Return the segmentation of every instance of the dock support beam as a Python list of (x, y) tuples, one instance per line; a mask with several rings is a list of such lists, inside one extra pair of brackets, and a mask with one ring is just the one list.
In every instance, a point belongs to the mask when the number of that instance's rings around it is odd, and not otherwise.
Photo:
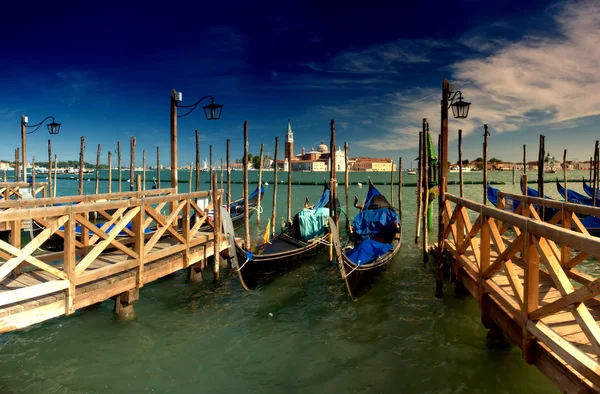
[(188, 281), (191, 283), (203, 283), (202, 266), (203, 263), (199, 262), (199, 263), (192, 265), (188, 268)]
[(120, 319), (127, 320), (131, 320), (135, 318), (135, 314), (133, 306), (133, 302), (137, 301), (139, 298), (139, 289), (133, 289), (116, 296), (115, 301), (115, 313)]

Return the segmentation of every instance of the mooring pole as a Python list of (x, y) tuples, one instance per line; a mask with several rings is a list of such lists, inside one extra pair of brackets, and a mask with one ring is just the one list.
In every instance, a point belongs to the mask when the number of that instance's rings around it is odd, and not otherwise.
[(120, 141), (118, 141), (117, 144), (117, 157), (118, 177), (118, 192), (122, 192), (122, 165), (121, 146)]
[(538, 186), (538, 195), (540, 198), (544, 198), (544, 185), (543, 181), (544, 167), (545, 145), (545, 135), (540, 135), (539, 149), (538, 158), (538, 180), (537, 178)]
[[(219, 274), (220, 260), (220, 232), (221, 228), (220, 215), (220, 205), (218, 191), (216, 187), (218, 185), (217, 180), (217, 173), (212, 174), (211, 184), (215, 186), (211, 189), (213, 202), (213, 206), (214, 244), (214, 256), (213, 260), (214, 262), (213, 273), (214, 275), (213, 282), (216, 283), (219, 281), (220, 272)], [(245, 204), (247, 207), (247, 199), (245, 199)], [(247, 214), (245, 214), (246, 218), (247, 220)]]
[[(54, 189), (53, 194), (56, 198), (57, 188), (57, 171), (55, 171), (54, 178)], [(59, 168), (58, 167), (58, 157), (56, 153), (55, 155), (55, 169)]]
[(593, 205), (595, 208), (596, 204), (598, 185), (598, 172), (599, 150), (599, 142), (597, 139), (595, 143), (594, 154), (594, 159), (593, 180)]
[(590, 157), (589, 164), (589, 182), (593, 188), (592, 177), (592, 173), (593, 163), (592, 161), (593, 159), (594, 158)]
[(258, 227), (260, 225), (261, 205), (261, 201), (262, 197), (261, 193), (262, 185), (262, 178), (263, 162), (264, 148), (264, 144), (261, 144), (260, 153), (259, 164), (258, 185), (258, 193), (257, 216), (257, 223)]
[(136, 138), (131, 136), (130, 141), (130, 174), (129, 179), (130, 187), (130, 191), (134, 191), (135, 189), (135, 164), (136, 142)]
[(33, 198), (36, 198), (36, 194), (35, 190), (36, 186), (36, 182), (35, 163), (35, 156), (32, 157), (31, 170), (32, 181), (31, 184), (31, 189)]
[(20, 153), (20, 149), (18, 148), (16, 148), (15, 153), (15, 170), (14, 177), (15, 182), (17, 182), (19, 181), (20, 173), (20, 167), (19, 162), (20, 158), (19, 157)]
[(248, 152), (249, 148), (248, 135), (248, 122), (244, 120), (244, 138), (243, 175), (243, 187), (244, 209), (244, 248), (249, 251), (250, 245), (250, 238), (249, 215), (248, 188)]
[(113, 183), (112, 176), (112, 152), (110, 151), (108, 151), (108, 192), (109, 194), (112, 193), (112, 181)]
[(488, 183), (487, 176), (488, 154), (488, 138), (490, 134), (488, 130), (488, 125), (484, 123), (484, 132), (483, 155), (483, 204), (487, 206), (487, 189)]
[[(338, 227), (336, 199), (337, 199), (337, 193), (336, 191), (337, 187), (336, 174), (337, 176), (336, 159), (336, 151), (335, 120), (332, 119), (330, 123), (331, 138), (330, 143), (330, 205), (330, 215), (333, 219), (334, 223), (336, 224), (336, 228)], [(333, 236), (332, 229), (330, 229), (329, 240), (329, 263), (332, 264), (333, 260)]]
[(101, 149), (101, 144), (98, 144), (97, 151), (96, 173), (95, 182), (95, 194), (99, 194), (99, 173), (100, 169)]
[(422, 144), (423, 170), (423, 192), (422, 196), (423, 204), (422, 214), (423, 226), (423, 236), (422, 240), (423, 258), (425, 264), (428, 260), (428, 254), (427, 250), (428, 246), (428, 238), (429, 222), (427, 216), (429, 205), (429, 157), (428, 150), (429, 152), (428, 142), (427, 119), (423, 117), (423, 139)]
[(143, 150), (142, 161), (142, 189), (140, 190), (145, 190), (146, 186), (146, 150)]
[[(213, 177), (213, 147), (211, 144), (209, 147), (209, 175), (212, 183)], [(213, 188), (217, 188), (218, 184), (219, 183), (215, 183), (213, 186), (211, 183), (211, 189)]]
[(159, 190), (161, 187), (161, 179), (160, 172), (161, 174), (160, 155), (160, 148), (158, 145), (156, 149), (157, 154), (156, 167), (157, 187)]
[(275, 136), (275, 141), (274, 164), (274, 169), (273, 174), (274, 172), (273, 191), (273, 204), (271, 220), (272, 230), (272, 237), (274, 237), (276, 233), (276, 213), (277, 199), (278, 177), (278, 150), (279, 138)]
[(345, 167), (345, 179), (344, 183), (345, 187), (345, 196), (346, 218), (346, 229), (349, 230), (349, 217), (348, 219), (349, 211), (349, 160), (348, 156), (349, 152), (349, 146), (347, 141), (344, 145)]
[(199, 191), (200, 189), (200, 139), (199, 130), (195, 130), (195, 177), (196, 175), (195, 184), (195, 191)]
[[(177, 113), (177, 102), (175, 97), (176, 93), (174, 88), (171, 93), (170, 108), (170, 142), (171, 164), (171, 188), (178, 188), (178, 136)], [(174, 209), (174, 202), (171, 205), (171, 213)]]
[(565, 193), (565, 202), (568, 202), (568, 198), (567, 169), (567, 164), (566, 160), (567, 154), (567, 149), (564, 149), (563, 158), (563, 174)]
[(403, 186), (402, 161), (402, 157), (399, 157), (398, 170), (399, 168), (398, 187), (398, 207), (399, 215), (401, 223), (402, 223), (402, 190)]
[(194, 169), (193, 162), (190, 162), (189, 170), (188, 189), (188, 193), (191, 193), (192, 191), (193, 179), (193, 175)]
[(422, 189), (422, 162), (423, 164), (422, 152), (423, 148), (422, 147), (423, 133), (421, 130), (419, 133), (419, 157), (418, 164), (417, 187), (417, 199), (416, 222), (415, 241), (415, 245), (418, 245), (420, 230), (421, 211)]
[(526, 174), (527, 169), (526, 156), (526, 146), (527, 145), (523, 144), (523, 174)]
[(52, 174), (52, 167), (53, 169), (52, 162), (52, 152), (51, 141), (52, 140), (48, 139), (48, 180), (49, 196), (53, 198), (53, 194), (52, 181), (53, 181)]
[(442, 86), (441, 113), (441, 146), (440, 150), (441, 152), (439, 160), (441, 162), (440, 166), (439, 189), (440, 190), (438, 200), (439, 211), (438, 222), (438, 250), (436, 266), (436, 297), (440, 298), (443, 297), (443, 285), (442, 276), (443, 264), (442, 253), (444, 249), (444, 239), (443, 235), (444, 227), (444, 213), (445, 195), (447, 191), (448, 161), (448, 104), (450, 92), (450, 86), (448, 80), (444, 79)]
[(463, 169), (462, 148), (462, 129), (458, 129), (458, 153), (459, 175), (459, 194), (461, 198), (464, 196), (464, 186)]
[(84, 160), (85, 142), (85, 138), (83, 135), (81, 138), (80, 154), (79, 161), (79, 173), (78, 190), (78, 194), (81, 195), (83, 194), (83, 174)]
[(231, 173), (230, 162), (230, 139), (227, 139), (226, 144), (226, 163), (227, 169), (226, 167), (227, 173), (227, 210), (229, 211), (230, 207), (231, 189), (231, 179), (230, 171)]

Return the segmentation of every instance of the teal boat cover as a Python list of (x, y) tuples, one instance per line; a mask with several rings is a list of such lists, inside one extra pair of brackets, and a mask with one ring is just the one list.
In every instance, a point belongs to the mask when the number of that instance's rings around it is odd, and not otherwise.
[(328, 221), (329, 213), (329, 208), (317, 208), (315, 209), (303, 209), (298, 214), (298, 218), (301, 240), (306, 241), (322, 235), (325, 233), (326, 225)]

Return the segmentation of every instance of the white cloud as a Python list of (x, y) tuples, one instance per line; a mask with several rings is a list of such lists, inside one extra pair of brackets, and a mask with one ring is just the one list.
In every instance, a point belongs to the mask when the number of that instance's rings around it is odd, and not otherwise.
[[(464, 133), (468, 134), (481, 127), (483, 123), (489, 124), (492, 132), (496, 133), (516, 131), (526, 127), (543, 125), (554, 128), (558, 124), (570, 125), (575, 120), (600, 114), (600, 20), (600, 3), (596, 1), (586, 1), (560, 5), (556, 10), (554, 21), (559, 34), (551, 38), (540, 34), (527, 36), (517, 42), (510, 43), (494, 37), (487, 39), (491, 44), (482, 49), (495, 48), (488, 56), (459, 61), (451, 66), (453, 80), (472, 104), (468, 120), (451, 120), (451, 135), (456, 134), (453, 130), (462, 128)], [(441, 84), (440, 88), (398, 92), (389, 102), (393, 109), (383, 123), (391, 139), (396, 139), (398, 143), (397, 149), (414, 148), (418, 142), (417, 132), (423, 115), (429, 117), (432, 131), (439, 131)], [(390, 144), (380, 142), (385, 138), (379, 137), (361, 142), (366, 147), (377, 150), (390, 150)], [(476, 37), (470, 43), (486, 43), (486, 37)]]

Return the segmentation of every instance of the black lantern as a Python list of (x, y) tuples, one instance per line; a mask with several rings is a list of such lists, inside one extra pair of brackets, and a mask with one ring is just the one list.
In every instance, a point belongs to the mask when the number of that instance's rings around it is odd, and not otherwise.
[(211, 102), (210, 104), (203, 107), (205, 114), (207, 120), (219, 120), (220, 118), (223, 105), (215, 104), (213, 98), (211, 98)]
[(459, 119), (464, 119), (468, 117), (468, 114), (471, 103), (462, 100), (461, 96), (458, 101), (451, 104), (453, 114), (454, 118)]
[(59, 123), (57, 123), (53, 120), (51, 123), (47, 124), (49, 134), (59, 134), (61, 124)]

